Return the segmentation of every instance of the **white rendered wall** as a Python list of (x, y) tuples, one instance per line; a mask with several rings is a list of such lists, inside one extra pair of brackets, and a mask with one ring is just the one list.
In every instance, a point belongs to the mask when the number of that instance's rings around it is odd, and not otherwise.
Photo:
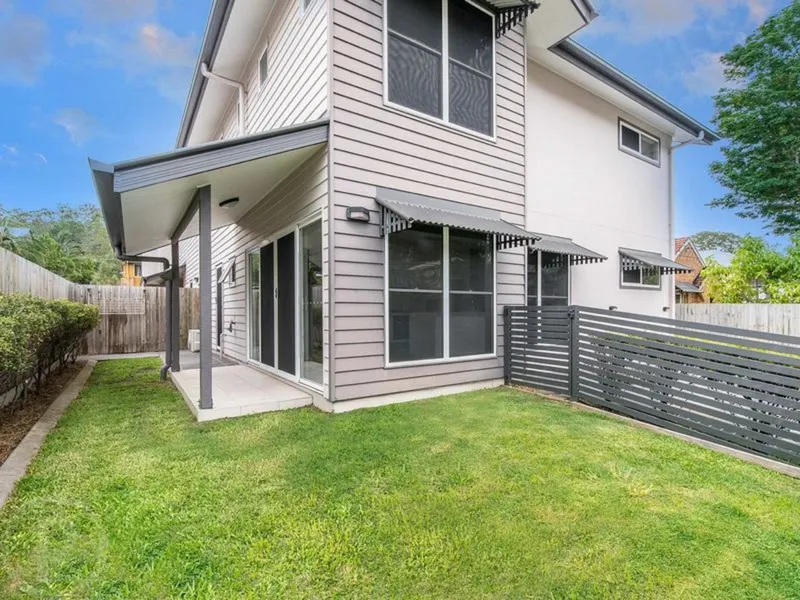
[[(621, 289), (619, 282), (619, 246), (656, 252), (672, 259), (669, 150), (671, 138), (541, 66), (529, 60), (527, 82), (526, 131), (526, 226), (531, 231), (570, 237), (577, 243), (609, 257), (604, 263), (578, 266), (572, 269), (571, 303), (601, 308), (617, 307), (621, 311), (665, 316), (663, 308), (671, 306), (673, 295), (672, 276), (661, 277), (661, 289)], [(658, 167), (618, 150), (618, 122), (621, 118), (661, 138), (661, 163)]]

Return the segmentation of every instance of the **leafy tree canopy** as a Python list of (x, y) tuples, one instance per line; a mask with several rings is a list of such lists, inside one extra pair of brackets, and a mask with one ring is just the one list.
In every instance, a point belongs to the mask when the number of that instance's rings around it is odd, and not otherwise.
[(31, 211), (17, 209), (7, 210), (0, 206), (0, 246), (74, 282), (103, 284), (118, 283), (120, 275), (120, 265), (114, 254), (107, 236), (99, 208), (94, 205), (87, 204), (76, 207), (61, 205), (56, 209), (42, 209)]
[(691, 236), (692, 242), (697, 249), (701, 251), (707, 251), (714, 250), (731, 253), (735, 253), (742, 244), (744, 237), (735, 233), (708, 231), (703, 231)]
[(759, 238), (745, 237), (728, 267), (722, 266), (711, 258), (702, 273), (705, 289), (712, 301), (723, 303), (800, 303), (800, 233), (792, 238), (792, 244), (784, 254), (772, 248)]
[(776, 235), (800, 233), (800, 0), (793, 0), (791, 4), (761, 25), (753, 34), (722, 57), (728, 87), (714, 97), (716, 107), (714, 122), (719, 131), (729, 142), (722, 150), (724, 159), (713, 163), (710, 168), (712, 175), (729, 190), (727, 194), (713, 201), (711, 205), (737, 210), (738, 215), (749, 218), (762, 218), (768, 221)]

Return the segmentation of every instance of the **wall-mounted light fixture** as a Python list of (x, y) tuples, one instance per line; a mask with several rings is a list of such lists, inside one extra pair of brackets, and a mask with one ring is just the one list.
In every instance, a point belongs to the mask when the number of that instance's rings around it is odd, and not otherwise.
[(235, 198), (230, 198), (219, 202), (219, 207), (222, 208), (231, 208), (235, 206), (239, 203), (239, 198), (237, 197), (233, 197)]
[(668, 312), (670, 311), (670, 307), (669, 306), (665, 306), (662, 308), (663, 312)]
[(363, 207), (349, 207), (346, 212), (346, 216), (348, 220), (363, 222), (368, 223), (370, 220), (370, 214), (368, 209)]
[(609, 310), (612, 311), (618, 310), (618, 307), (613, 305), (611, 306), (609, 306)]

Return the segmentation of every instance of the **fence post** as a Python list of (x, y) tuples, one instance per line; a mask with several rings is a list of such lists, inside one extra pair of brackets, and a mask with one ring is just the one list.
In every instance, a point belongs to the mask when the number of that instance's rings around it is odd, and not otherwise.
[(509, 385), (511, 380), (511, 306), (506, 305), (503, 312), (504, 320), (504, 381), (505, 385)]
[(579, 335), (580, 311), (578, 306), (570, 306), (568, 311), (569, 323), (569, 340), (568, 344), (569, 366), (569, 394), (572, 399), (577, 399), (579, 392), (579, 367), (578, 363), (579, 355)]

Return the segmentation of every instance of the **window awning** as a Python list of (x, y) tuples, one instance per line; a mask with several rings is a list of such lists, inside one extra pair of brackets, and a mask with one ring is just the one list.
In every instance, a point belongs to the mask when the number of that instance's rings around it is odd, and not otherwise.
[(504, 35), (518, 24), (524, 22), (527, 17), (540, 7), (540, 2), (533, 0), (481, 0), (480, 3), (494, 12), (496, 16), (496, 36), (498, 39)]
[(692, 269), (668, 259), (658, 253), (625, 248), (619, 248), (619, 253), (621, 257), (623, 270), (634, 270), (643, 267), (647, 267), (658, 268), (661, 274), (690, 273)]
[(558, 236), (536, 233), (540, 238), (532, 247), (533, 250), (539, 250), (558, 254), (569, 255), (571, 265), (598, 263), (607, 260), (607, 257), (574, 243), (572, 239)]
[(680, 291), (688, 293), (702, 293), (702, 291), (699, 287), (692, 284), (687, 283), (677, 282), (675, 287)]
[(435, 198), (390, 189), (378, 188), (375, 201), (382, 207), (381, 216), (381, 231), (382, 235), (411, 228), (416, 223), (440, 226), (444, 226), (496, 235), (498, 249), (527, 246), (540, 239), (538, 235), (524, 230), (503, 220), (499, 212), (483, 208)]

